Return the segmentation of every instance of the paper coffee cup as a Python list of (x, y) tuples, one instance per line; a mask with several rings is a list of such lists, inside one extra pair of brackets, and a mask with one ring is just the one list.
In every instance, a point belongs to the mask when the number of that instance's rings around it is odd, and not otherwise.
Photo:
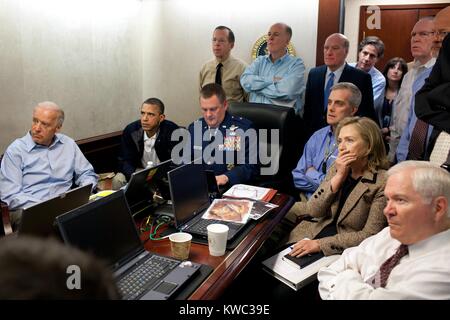
[(215, 256), (221, 256), (225, 254), (227, 241), (227, 237), (229, 229), (228, 225), (220, 224), (211, 224), (207, 226), (208, 240), (209, 249), (210, 255)]
[(188, 259), (189, 255), (192, 237), (192, 235), (188, 233), (180, 232), (176, 233), (174, 233), (169, 236), (170, 241), (171, 245), (171, 249), (173, 257), (177, 259), (184, 260)]

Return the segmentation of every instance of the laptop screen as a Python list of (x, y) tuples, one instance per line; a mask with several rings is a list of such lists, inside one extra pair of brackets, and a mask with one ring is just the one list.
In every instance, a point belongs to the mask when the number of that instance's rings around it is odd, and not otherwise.
[(167, 172), (171, 169), (172, 163), (171, 159), (152, 167), (143, 169), (134, 173), (133, 173), (127, 186), (125, 192), (128, 203), (132, 208), (135, 205), (145, 201), (151, 201), (154, 193), (157, 192), (166, 200), (170, 198), (170, 193), (167, 178)]
[(96, 200), (57, 218), (58, 227), (65, 242), (81, 249), (81, 250), (88, 251), (114, 265), (120, 263), (122, 260), (134, 255), (143, 248), (126, 200), (123, 191), (121, 190), (106, 197)]
[(36, 204), (23, 210), (22, 219), (18, 231), (19, 235), (28, 234), (44, 237), (57, 234), (57, 231), (54, 226), (54, 222), (56, 217), (85, 204), (89, 201), (89, 197), (93, 186), (92, 183), (90, 184), (78, 187), (61, 194), (53, 198)]
[(190, 163), (173, 170), (168, 173), (169, 179), (170, 189), (174, 211), (176, 228), (178, 228), (194, 216), (208, 207), (210, 203), (209, 201), (208, 188), (206, 177), (203, 165)]

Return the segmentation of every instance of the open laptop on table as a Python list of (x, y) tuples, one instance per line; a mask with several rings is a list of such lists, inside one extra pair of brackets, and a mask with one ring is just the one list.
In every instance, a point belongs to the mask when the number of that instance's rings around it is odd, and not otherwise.
[(167, 178), (167, 173), (172, 167), (172, 160), (167, 160), (155, 166), (143, 169), (132, 174), (129, 182), (124, 189), (126, 198), (131, 210), (133, 216), (150, 207), (154, 201), (154, 194), (156, 193), (160, 196), (161, 202), (170, 199), (170, 193)]
[(177, 230), (190, 233), (198, 238), (207, 239), (207, 225), (214, 223), (219, 223), (228, 225), (229, 229), (227, 241), (230, 242), (243, 230), (245, 224), (236, 223), (220, 220), (202, 219), (203, 215), (210, 205), (210, 200), (206, 175), (203, 165), (199, 164), (190, 163), (179, 167), (169, 172), (168, 175), (172, 202), (174, 213), (175, 226)]
[(58, 230), (55, 225), (55, 217), (88, 203), (92, 188), (92, 184), (86, 185), (72, 189), (53, 198), (36, 204), (23, 210), (21, 222), (18, 229), (18, 235), (31, 235), (43, 237), (47, 237), (53, 235), (58, 236), (59, 234)]
[(108, 196), (87, 204), (63, 215), (59, 216), (56, 220), (63, 239), (66, 243), (90, 252), (106, 261), (112, 269), (119, 289), (124, 299), (133, 300), (137, 299), (154, 300), (163, 300), (168, 299), (178, 292), (181, 287), (188, 283), (193, 275), (197, 273), (201, 265), (193, 262), (182, 262), (178, 260), (153, 254), (145, 250), (137, 231), (123, 191), (121, 190)]

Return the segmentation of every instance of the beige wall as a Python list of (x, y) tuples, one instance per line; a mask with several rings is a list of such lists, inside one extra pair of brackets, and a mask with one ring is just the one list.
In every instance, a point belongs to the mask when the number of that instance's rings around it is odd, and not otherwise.
[(119, 0), (0, 0), (0, 154), (16, 138), (24, 135), (31, 125), (32, 109), (37, 102), (51, 100), (59, 104), (66, 111), (66, 120), (63, 126), (63, 132), (76, 139), (122, 129), (125, 124), (135, 118), (136, 109), (142, 98), (142, 70), (141, 1)]
[(143, 91), (145, 97), (156, 95), (162, 98), (167, 107), (167, 116), (181, 125), (187, 125), (200, 116), (198, 104), (198, 73), (203, 63), (212, 58), (211, 45), (212, 30), (219, 25), (225, 25), (231, 28), (235, 34), (236, 42), (232, 54), (250, 63), (252, 47), (256, 40), (267, 32), (270, 25), (275, 22), (281, 21), (291, 25), (293, 32), (292, 42), (298, 55), (303, 58), (308, 69), (314, 65), (317, 28), (318, 1), (281, 0), (276, 3), (268, 0), (229, 0), (225, 1), (209, 0), (167, 0), (144, 2), (144, 15), (146, 21), (144, 31), (144, 64)]
[(352, 62), (357, 60), (357, 48), (358, 44), (359, 24), (359, 15), (361, 6), (370, 5), (397, 5), (418, 4), (441, 3), (445, 3), (449, 0), (434, 0), (430, 1), (418, 0), (345, 0), (345, 24), (344, 31), (345, 35), (349, 38), (350, 44), (348, 59), (347, 58), (348, 62)]
[(268, 0), (229, 0), (225, 2), (216, 0), (0, 0), (0, 154), (16, 138), (23, 136), (31, 125), (31, 110), (38, 101), (53, 100), (66, 110), (66, 119), (62, 131), (75, 139), (121, 130), (128, 123), (137, 118), (139, 105), (146, 98), (153, 96), (160, 97), (166, 104), (168, 117), (182, 125), (187, 125), (199, 116), (197, 101), (198, 71), (203, 62), (211, 58), (211, 32), (216, 25), (223, 24), (232, 28), (237, 39), (234, 55), (250, 62), (251, 49), (255, 41), (266, 32), (272, 22), (282, 21), (291, 25), (294, 33), (292, 41), (298, 55), (304, 58), (307, 68), (314, 66), (316, 37), (318, 1), (281, 0), (275, 3)]

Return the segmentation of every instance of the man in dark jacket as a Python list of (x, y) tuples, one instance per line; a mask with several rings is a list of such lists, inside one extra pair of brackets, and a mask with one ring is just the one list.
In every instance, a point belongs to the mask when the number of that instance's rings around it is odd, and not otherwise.
[[(171, 151), (178, 141), (171, 141), (172, 132), (179, 127), (175, 123), (165, 119), (164, 108), (163, 102), (157, 98), (150, 98), (142, 103), (140, 114), (141, 113), (140, 119), (131, 123), (123, 130), (119, 160), (119, 170), (125, 177), (127, 181), (130, 179), (131, 174), (140, 168), (144, 168), (150, 165), (155, 165), (171, 158)], [(120, 180), (120, 174), (115, 177), (114, 181)]]

